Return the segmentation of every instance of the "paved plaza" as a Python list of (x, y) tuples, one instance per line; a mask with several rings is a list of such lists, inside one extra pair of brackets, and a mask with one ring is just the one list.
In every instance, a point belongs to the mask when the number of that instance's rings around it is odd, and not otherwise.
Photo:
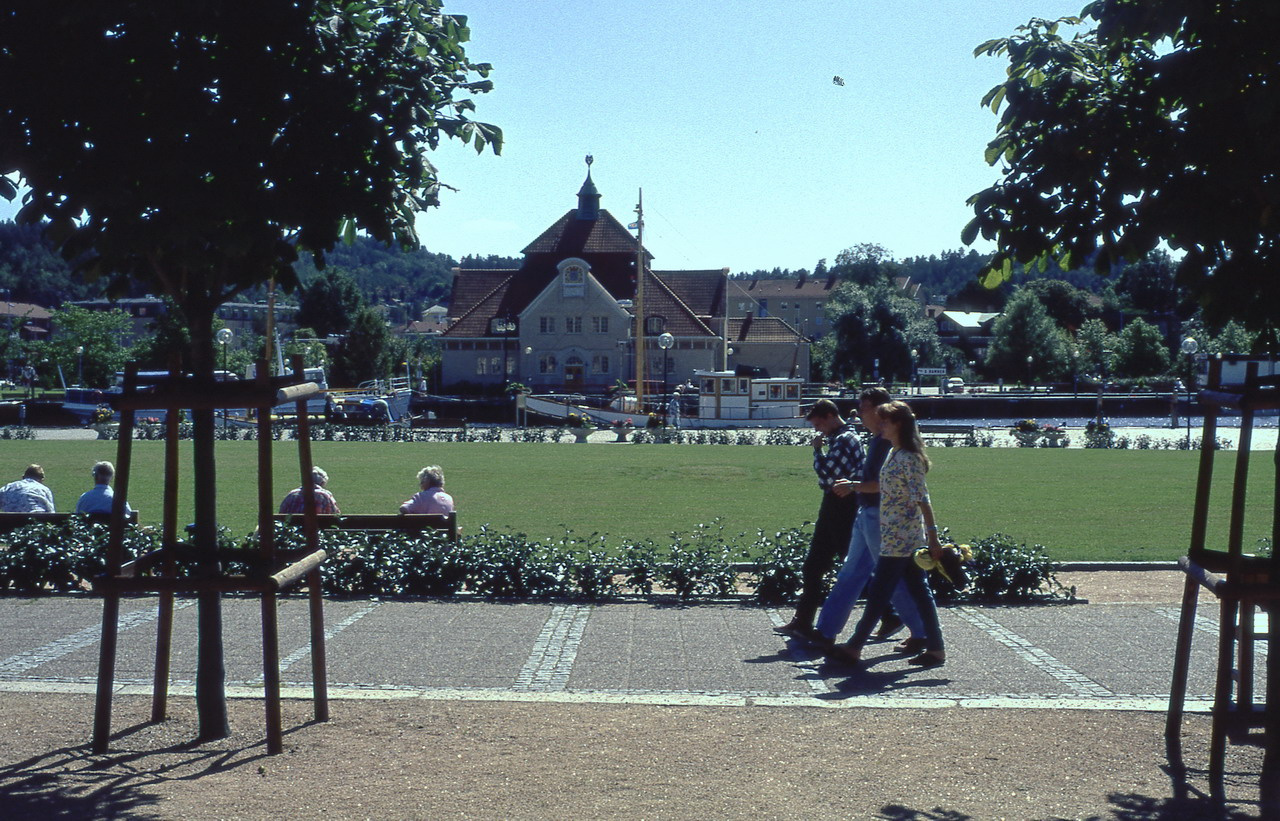
[[(330, 690), (332, 698), (401, 698), (758, 707), (908, 707), (1049, 708), (1162, 711), (1166, 708), (1180, 587), (1172, 585), (1168, 602), (1063, 604), (1020, 606), (952, 605), (940, 609), (949, 658), (945, 667), (913, 669), (888, 641), (867, 646), (862, 670), (829, 664), (799, 643), (785, 641), (773, 632), (791, 612), (734, 603), (683, 605), (642, 601), (595, 604), (434, 601), (327, 600), (325, 606)], [(102, 602), (91, 597), (0, 598), (0, 691), (89, 693), (96, 680)], [(231, 696), (260, 697), (262, 690), (259, 601), (230, 596), (224, 606), (227, 681)], [(150, 693), (157, 608), (154, 597), (124, 600), (116, 685), (120, 693)], [(306, 599), (291, 596), (280, 601), (281, 668), (287, 696), (310, 697), (311, 676)], [(1212, 685), (1216, 608), (1202, 601), (1193, 651), (1188, 710), (1207, 711)], [(196, 610), (194, 599), (177, 600), (171, 692), (191, 693), (196, 667)]]

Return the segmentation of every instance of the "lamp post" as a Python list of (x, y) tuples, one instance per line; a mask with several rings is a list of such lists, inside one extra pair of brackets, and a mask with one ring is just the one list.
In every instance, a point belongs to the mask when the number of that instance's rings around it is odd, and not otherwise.
[[(234, 334), (229, 328), (223, 327), (216, 333), (215, 338), (217, 342), (222, 348), (223, 372), (227, 371), (227, 361), (229, 344), (233, 338)], [(225, 433), (227, 422), (227, 412), (225, 408), (221, 411), (223, 418), (223, 428)]]
[(918, 367), (919, 350), (914, 348), (910, 350), (910, 354), (912, 365), (912, 380), (914, 387), (914, 393), (918, 395), (920, 392), (920, 387)]
[[(664, 401), (668, 401), (666, 397), (668, 384), (669, 358), (668, 352), (674, 343), (674, 337), (669, 333), (663, 333), (658, 338), (658, 345), (663, 351), (663, 391)], [(666, 415), (664, 412), (664, 419)]]
[(1033, 356), (1029, 354), (1026, 358), (1028, 377), (1027, 386), (1029, 391), (1033, 391), (1032, 384), (1032, 368), (1034, 360)]
[(1198, 341), (1189, 335), (1182, 340), (1179, 350), (1187, 357), (1188, 371), (1188, 379), (1186, 384), (1187, 404), (1185, 413), (1186, 419), (1186, 447), (1190, 450), (1191, 424), (1191, 411), (1192, 393), (1194, 386), (1194, 357), (1198, 350)]
[(77, 386), (83, 387), (83, 360), (84, 346), (81, 345), (76, 347), (76, 353), (78, 358), (77, 381)]

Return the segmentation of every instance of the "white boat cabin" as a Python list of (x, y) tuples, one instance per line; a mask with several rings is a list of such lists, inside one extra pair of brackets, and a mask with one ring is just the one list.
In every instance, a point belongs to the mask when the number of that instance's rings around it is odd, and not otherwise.
[(791, 419), (800, 418), (802, 379), (781, 377), (764, 378), (741, 376), (732, 371), (694, 371), (699, 387), (699, 415), (700, 419), (751, 420), (770, 420)]

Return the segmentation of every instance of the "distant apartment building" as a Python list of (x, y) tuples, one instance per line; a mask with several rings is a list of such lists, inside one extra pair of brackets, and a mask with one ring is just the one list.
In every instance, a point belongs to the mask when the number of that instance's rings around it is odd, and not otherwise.
[[(76, 301), (66, 304), (94, 311), (121, 310), (132, 319), (132, 328), (122, 335), (121, 345), (128, 346), (152, 334), (156, 320), (168, 311), (166, 300), (151, 296), (137, 298), (103, 299)], [(237, 337), (250, 334), (265, 335), (267, 326), (268, 306), (267, 302), (227, 302), (217, 308), (216, 315)], [(274, 312), (276, 326), (282, 336), (288, 336), (296, 327), (297, 306), (276, 304)]]

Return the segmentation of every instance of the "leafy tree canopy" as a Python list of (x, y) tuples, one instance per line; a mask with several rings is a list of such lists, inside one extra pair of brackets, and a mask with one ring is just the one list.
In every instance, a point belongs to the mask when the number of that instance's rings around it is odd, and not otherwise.
[[(273, 276), (288, 287), (297, 283), (291, 264), (300, 248), (319, 252), (362, 229), (379, 241), (412, 241), (415, 212), (436, 203), (439, 181), (426, 153), (445, 135), (499, 148), (500, 131), (468, 120), (471, 93), (489, 91), (489, 65), (469, 62), (460, 46), (469, 38), (464, 18), (442, 14), (438, 0), (300, 0), (259, 4), (249, 13), (218, 3), (103, 3), (75, 0), (53, 7), (39, 0), (16, 0), (0, 12), (0, 172), (17, 172), (30, 190), (17, 217), (21, 223), (51, 222), (50, 237), (90, 275), (142, 279), (182, 304), (201, 348), (216, 304)], [(0, 177), (0, 193), (12, 199), (17, 189)]]
[(345, 271), (331, 267), (310, 283), (302, 292), (296, 321), (299, 327), (309, 328), (322, 339), (331, 334), (344, 334), (350, 329), (356, 314), (366, 303), (355, 282)]
[(1270, 0), (1191, 2), (1184, 0), (1097, 0), (1085, 6), (1079, 18), (1050, 21), (1034, 19), (1010, 37), (985, 42), (974, 53), (1008, 58), (1008, 78), (986, 95), (983, 102), (1001, 115), (997, 133), (985, 152), (988, 162), (1001, 167), (1001, 180), (969, 199), (976, 215), (962, 234), (967, 245), (980, 235), (997, 243), (988, 281), (1008, 280), (1016, 262), (1045, 266), (1053, 258), (1068, 267), (1091, 256), (1098, 270), (1109, 271), (1122, 260), (1138, 260), (1164, 243), (1182, 255), (1177, 268), (1178, 282), (1200, 301), (1210, 322), (1236, 318), (1255, 328), (1275, 327), (1280, 296), (1280, 155), (1274, 149), (1280, 114), (1277, 98), (1280, 68), (1274, 52), (1280, 37), (1280, 5)]

